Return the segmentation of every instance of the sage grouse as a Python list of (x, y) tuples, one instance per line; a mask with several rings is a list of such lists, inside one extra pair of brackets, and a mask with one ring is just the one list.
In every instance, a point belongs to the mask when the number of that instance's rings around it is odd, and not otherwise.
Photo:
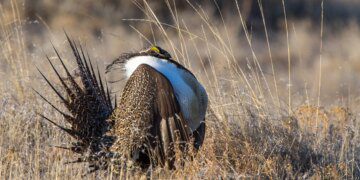
[[(157, 46), (153, 46), (146, 50), (135, 53), (127, 53), (122, 55), (106, 68), (106, 73), (118, 67), (123, 69), (128, 79), (122, 93), (121, 100), (117, 103), (116, 98), (112, 98), (107, 83), (103, 83), (99, 69), (94, 70), (92, 63), (82, 47), (78, 45), (67, 36), (68, 40), (76, 61), (78, 70), (77, 76), (71, 73), (55, 48), (54, 49), (66, 77), (62, 76), (48, 57), (47, 58), (63, 89), (60, 89), (53, 83), (39, 70), (42, 76), (64, 105), (68, 112), (64, 112), (35, 90), (39, 95), (64, 117), (71, 127), (67, 128), (59, 125), (49, 118), (41, 115), (45, 119), (73, 137), (76, 141), (67, 147), (63, 147), (81, 155), (75, 162), (89, 162), (92, 171), (106, 168), (110, 165), (125, 165), (130, 162), (144, 168), (158, 166), (172, 168), (176, 168), (177, 157), (186, 158), (190, 149), (198, 150), (203, 142), (205, 134), (205, 115), (208, 101), (206, 91), (193, 74), (187, 69), (173, 59), (169, 53)], [(182, 156), (176, 156), (178, 152)]]

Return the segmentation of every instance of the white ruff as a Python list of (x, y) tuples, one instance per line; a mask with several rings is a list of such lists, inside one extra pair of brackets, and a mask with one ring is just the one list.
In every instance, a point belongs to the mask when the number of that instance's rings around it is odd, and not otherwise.
[(166, 60), (151, 56), (139, 56), (129, 59), (125, 65), (126, 73), (128, 79), (140, 64), (146, 64), (152, 67), (164, 75), (170, 82), (174, 90), (175, 95), (179, 103), (182, 112), (185, 119), (188, 123), (192, 132), (198, 128), (205, 117), (207, 104), (207, 97), (206, 92), (202, 85), (189, 73), (182, 69), (178, 68), (175, 64), (171, 63)]

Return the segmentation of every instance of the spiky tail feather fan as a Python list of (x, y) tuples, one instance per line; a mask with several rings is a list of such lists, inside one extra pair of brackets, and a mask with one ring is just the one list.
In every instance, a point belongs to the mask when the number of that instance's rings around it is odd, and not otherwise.
[(77, 142), (72, 143), (71, 147), (61, 147), (83, 155), (82, 157), (73, 162), (90, 162), (90, 167), (92, 167), (92, 171), (106, 167), (105, 161), (101, 162), (97, 159), (112, 156), (107, 150), (111, 145), (114, 139), (110, 136), (106, 136), (106, 132), (111, 128), (112, 123), (107, 120), (114, 110), (116, 105), (116, 98), (115, 101), (115, 105), (112, 104), (108, 87), (103, 84), (98, 67), (96, 73), (88, 55), (85, 56), (84, 50), (80, 47), (66, 35), (70, 46), (74, 55), (79, 72), (80, 82), (77, 82), (75, 76), (71, 75), (71, 74), (54, 46), (54, 50), (66, 74), (66, 78), (62, 78), (59, 72), (49, 58), (48, 56), (47, 59), (59, 80), (65, 92), (64, 94), (60, 93), (44, 74), (38, 69), (41, 75), (54, 92), (55, 92), (70, 114), (63, 112), (37, 91), (34, 91), (43, 99), (53, 107), (56, 111), (60, 113), (71, 126), (70, 128), (63, 127), (57, 124), (49, 118), (39, 114), (44, 118), (77, 140)]

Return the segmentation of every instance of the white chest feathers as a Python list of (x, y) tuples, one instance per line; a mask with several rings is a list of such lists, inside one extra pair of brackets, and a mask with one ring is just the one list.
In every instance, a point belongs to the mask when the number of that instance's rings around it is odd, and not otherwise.
[(188, 123), (192, 132), (198, 128), (205, 117), (208, 100), (206, 92), (203, 86), (198, 82), (196, 78), (186, 71), (177, 67), (175, 64), (171, 63), (166, 60), (151, 56), (138, 56), (130, 59), (128, 61), (125, 65), (126, 72), (126, 76), (129, 78), (139, 65), (146, 64), (152, 67), (164, 75), (170, 82), (174, 90), (175, 95), (179, 103), (182, 112), (185, 119)]

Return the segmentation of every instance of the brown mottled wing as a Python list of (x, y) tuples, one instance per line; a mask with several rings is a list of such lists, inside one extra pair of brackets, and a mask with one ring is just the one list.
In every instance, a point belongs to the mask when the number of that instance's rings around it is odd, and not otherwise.
[[(180, 109), (179, 104), (174, 94), (173, 88), (167, 78), (153, 68), (148, 65), (143, 64), (136, 69), (127, 82), (125, 86), (119, 106), (121, 113), (119, 119), (115, 121), (115, 131), (120, 131), (124, 122), (132, 122), (131, 126), (136, 127), (143, 133), (143, 135), (139, 134), (132, 140), (137, 143), (137, 147), (131, 149), (141, 149), (146, 154), (140, 154), (137, 161), (143, 164), (146, 163), (154, 163), (160, 165), (167, 165), (172, 167), (174, 162), (175, 150), (178, 146), (182, 150), (181, 148), (185, 148), (185, 144), (189, 139), (189, 131)], [(116, 142), (115, 145), (122, 142)]]

